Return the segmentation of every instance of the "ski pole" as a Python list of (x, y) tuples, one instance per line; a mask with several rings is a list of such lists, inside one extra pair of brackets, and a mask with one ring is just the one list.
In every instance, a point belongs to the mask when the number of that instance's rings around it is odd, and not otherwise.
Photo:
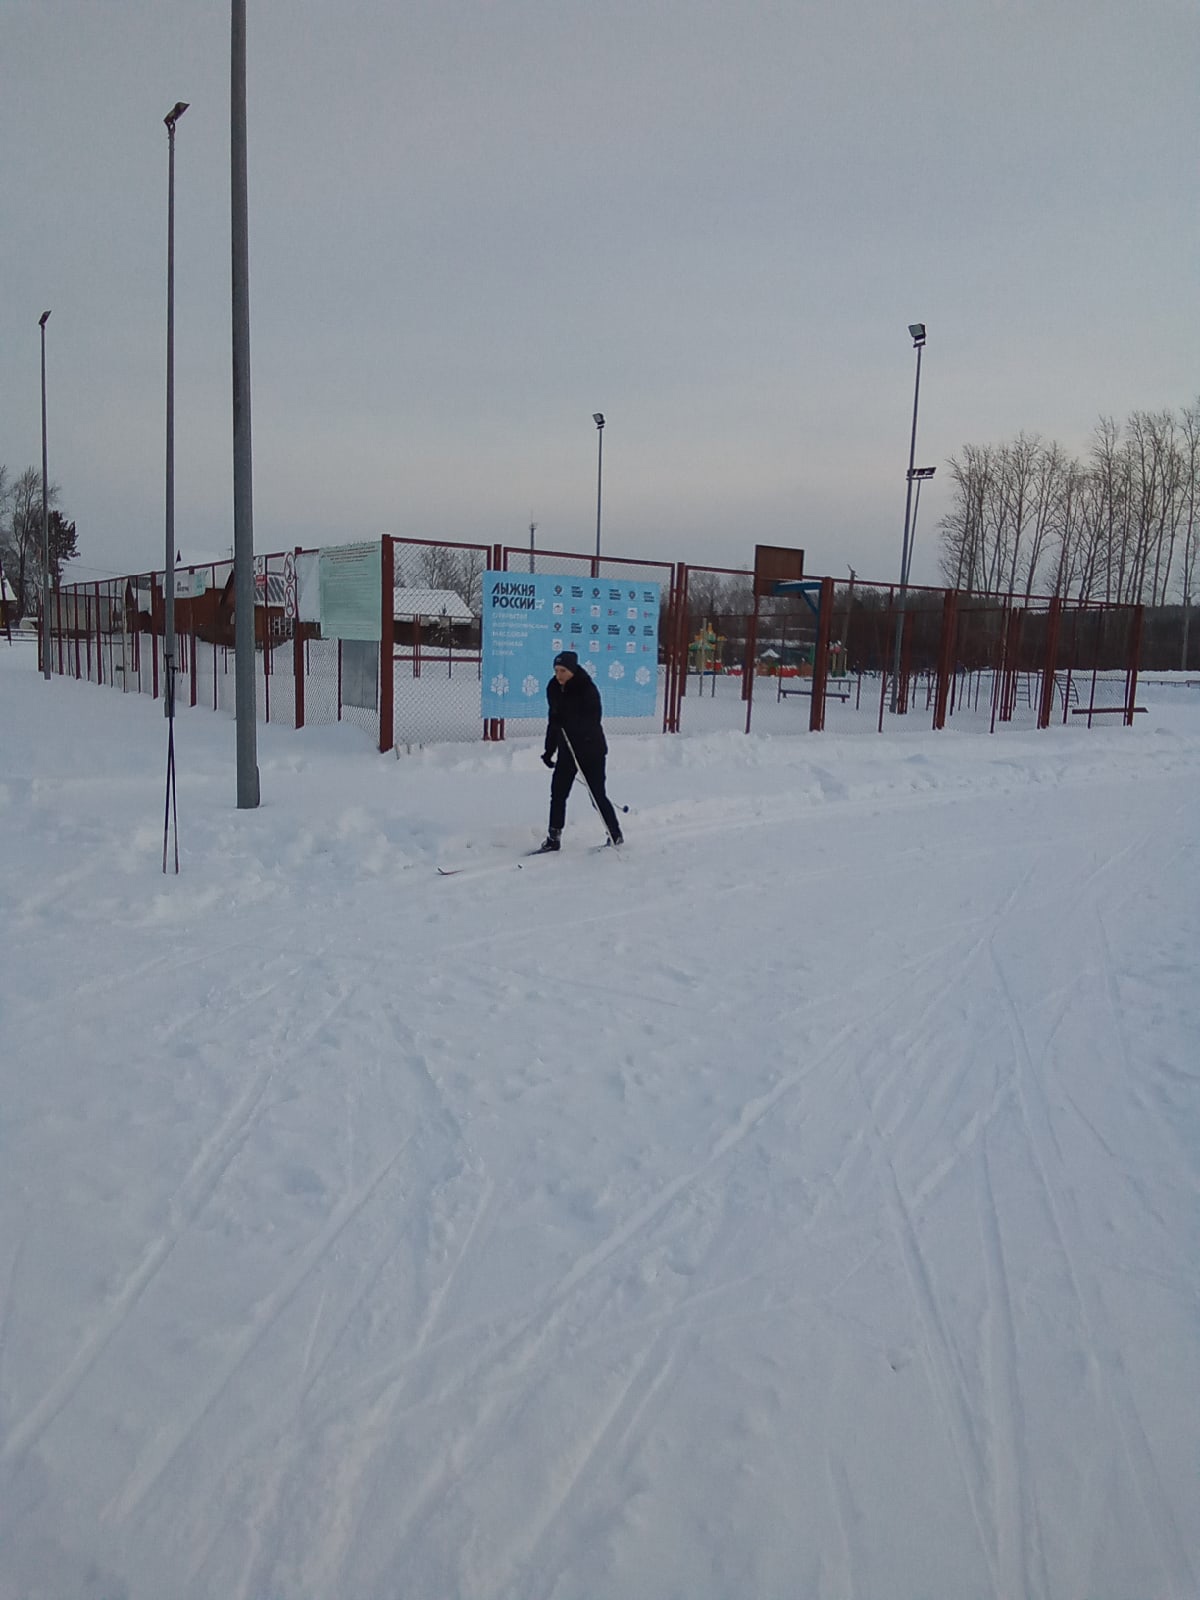
[[(591, 784), (583, 770), (569, 737), (563, 728), (562, 736), (579, 775), (583, 780), (593, 807), (603, 820), (603, 815), (596, 800)], [(605, 830), (611, 839), (607, 824), (605, 822)]]

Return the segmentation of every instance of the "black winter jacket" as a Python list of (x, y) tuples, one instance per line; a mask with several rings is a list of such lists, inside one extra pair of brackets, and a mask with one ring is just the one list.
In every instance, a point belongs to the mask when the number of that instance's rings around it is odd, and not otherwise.
[(562, 738), (564, 733), (578, 754), (606, 754), (607, 746), (602, 727), (602, 704), (598, 688), (589, 673), (582, 666), (561, 686), (555, 677), (547, 684), (548, 720), (545, 744), (545, 755), (553, 756), (560, 751), (567, 754)]

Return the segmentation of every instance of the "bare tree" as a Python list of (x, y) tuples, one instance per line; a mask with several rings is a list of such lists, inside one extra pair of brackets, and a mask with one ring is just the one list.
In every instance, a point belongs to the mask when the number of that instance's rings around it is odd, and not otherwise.
[(965, 445), (960, 458), (952, 457), (948, 463), (956, 494), (955, 504), (939, 523), (942, 549), (939, 564), (941, 572), (952, 587), (972, 592), (980, 586), (984, 565), (984, 530), (987, 506), (990, 500), (995, 469), (992, 447)]
[(955, 499), (940, 523), (940, 571), (954, 588), (1023, 592), (1028, 601), (1040, 586), (1057, 594), (1112, 603), (1163, 606), (1176, 583), (1191, 601), (1200, 536), (1197, 497), (1200, 491), (1200, 402), (1185, 411), (1134, 412), (1123, 427), (1110, 417), (1099, 419), (1085, 463), (1070, 458), (1058, 443), (1023, 434), (1001, 446), (967, 446), (948, 463)]
[(1158, 437), (1157, 464), (1158, 490), (1152, 604), (1165, 604), (1175, 555), (1175, 550), (1184, 510), (1185, 465), (1178, 423), (1172, 412), (1164, 411), (1157, 414), (1154, 420)]
[(1030, 502), (1031, 524), (1024, 562), (1025, 582), (1024, 591), (1027, 602), (1034, 592), (1038, 573), (1049, 546), (1050, 540), (1062, 517), (1064, 496), (1070, 463), (1061, 445), (1055, 440), (1040, 447), (1033, 465)]
[(421, 583), (431, 588), (451, 591), (461, 596), (475, 616), (479, 613), (482, 591), (482, 577), (487, 568), (487, 550), (482, 547), (459, 547), (433, 544), (420, 547), (416, 560), (415, 569)]
[(1079, 461), (1068, 461), (1062, 471), (1054, 534), (1056, 553), (1051, 593), (1064, 597), (1073, 594), (1080, 600), (1090, 597), (1101, 560), (1099, 497), (1096, 479)]
[(1194, 590), (1197, 547), (1200, 542), (1200, 522), (1197, 503), (1200, 492), (1200, 397), (1184, 410), (1181, 419), (1181, 459), (1182, 463), (1181, 522), (1183, 533), (1183, 549), (1181, 565), (1181, 577), (1183, 610), (1182, 629), (1181, 670), (1187, 670), (1190, 613)]
[[(8, 487), (4, 540), (6, 571), (15, 594), (18, 619), (37, 607), (43, 579), (42, 541), (42, 481), (40, 472), (29, 466)], [(70, 524), (71, 550), (56, 552), (53, 524), (51, 528), (51, 580), (57, 587), (62, 561), (74, 552), (74, 525)], [(47, 506), (54, 506), (58, 498), (58, 486), (50, 484), (47, 491)]]
[(1124, 599), (1128, 572), (1131, 565), (1130, 538), (1131, 507), (1130, 500), (1131, 461), (1129, 451), (1122, 443), (1120, 426), (1113, 418), (1101, 418), (1093, 434), (1090, 465), (1097, 492), (1095, 537), (1098, 557), (1088, 595), (1112, 602)]

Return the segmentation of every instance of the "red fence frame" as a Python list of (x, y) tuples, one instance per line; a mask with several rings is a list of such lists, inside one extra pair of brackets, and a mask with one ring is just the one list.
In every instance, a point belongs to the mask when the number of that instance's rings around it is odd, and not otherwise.
[[(964, 674), (991, 674), (990, 729), (1013, 719), (1023, 689), (1042, 729), (1054, 721), (1056, 693), (1063, 693), (1062, 719), (1120, 714), (1126, 726), (1134, 721), (1144, 614), (1143, 607), (1106, 602), (910, 587), (901, 612), (893, 585), (872, 585), (854, 575), (845, 590), (847, 647), (854, 632), (866, 643), (867, 672), (880, 677), (879, 730), (883, 728), (897, 627), (901, 627), (900, 680), (895, 686), (898, 713), (908, 712), (916, 683), (926, 679), (932, 729), (944, 729), (953, 714)], [(381, 622), (379, 647), (378, 746), (382, 753), (395, 748), (395, 662), (412, 658), (416, 677), (420, 669), (420, 622), (414, 624), (414, 656), (399, 656), (393, 599), (398, 547), (474, 551), (495, 571), (515, 571), (529, 559), (570, 564), (591, 577), (617, 576), (632, 569), (655, 571), (664, 596), (658, 662), (665, 669), (662, 732), (679, 732), (688, 684), (689, 601), (693, 576), (704, 573), (753, 581), (751, 570), (618, 556), (595, 557), (585, 552), (385, 536), (380, 541)], [(150, 588), (149, 614), (140, 606), (141, 623), (121, 629), (128, 641), (123, 666), (126, 687), (135, 673), (140, 687), (143, 646), (150, 647), (150, 691), (156, 699), (162, 693), (161, 658), (167, 579), (158, 572), (59, 587), (50, 614), (39, 629), (40, 659), (57, 660), (58, 671), (112, 685), (117, 682), (114, 616), (131, 592)], [(825, 729), (837, 585), (833, 577), (808, 579), (820, 585), (808, 726), (812, 732)], [(757, 659), (759, 603), (741, 614), (745, 625), (741, 689), (750, 731)], [(292, 636), (295, 726), (304, 727), (307, 719), (308, 638), (297, 621)], [(268, 721), (279, 694), (270, 681), (279, 675), (269, 606), (263, 611), (263, 698)], [(191, 678), (189, 704), (197, 704), (197, 631), (181, 627), (180, 669)], [(1097, 704), (1098, 675), (1123, 667), (1125, 680), (1121, 704)], [(257, 558), (271, 577), (277, 576), (314, 552), (298, 548)], [(489, 719), (482, 724), (483, 739), (504, 739), (504, 721)], [(1071, 697), (1091, 673), (1088, 704), (1071, 707)], [(209, 588), (227, 594), (217, 575), (230, 564), (215, 563)], [(1126, 634), (1105, 627), (1105, 617), (1123, 617)], [(1083, 624), (1094, 618), (1090, 665), (1082, 658), (1090, 643)], [(342, 713), (341, 652), (338, 648), (337, 715)], [(875, 591), (876, 603), (854, 605), (856, 592)], [(940, 625), (930, 600), (940, 599)], [(215, 614), (221, 628), (228, 619), (219, 608)], [(220, 699), (214, 676), (214, 708)]]

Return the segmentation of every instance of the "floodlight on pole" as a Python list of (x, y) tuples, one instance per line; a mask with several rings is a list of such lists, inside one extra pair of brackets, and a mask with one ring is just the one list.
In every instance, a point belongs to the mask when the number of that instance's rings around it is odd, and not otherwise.
[(601, 550), (601, 507), (602, 485), (602, 451), (603, 431), (605, 424), (605, 416), (601, 413), (594, 413), (593, 418), (597, 428), (598, 441), (597, 504), (596, 535), (596, 543), (595, 558), (596, 564), (595, 575), (599, 575), (599, 565)]
[(909, 478), (917, 485), (913, 504), (912, 521), (907, 553), (907, 560), (902, 582), (907, 586), (910, 573), (918, 519), (921, 488), (923, 482), (932, 479), (936, 471), (936, 466), (910, 469)]
[(51, 675), (50, 620), (51, 575), (48, 515), (46, 368), (46, 324), (51, 314), (48, 309), (39, 319), (41, 347), (41, 417), (42, 451), (42, 562), (43, 569), (42, 604), (43, 674), (47, 681)]
[(908, 471), (906, 481), (906, 506), (900, 572), (900, 590), (896, 622), (896, 630), (890, 710), (895, 714), (900, 704), (899, 686), (903, 631), (908, 573), (914, 469), (919, 399), (921, 356), (926, 340), (926, 327), (922, 322), (907, 325), (917, 356)]

